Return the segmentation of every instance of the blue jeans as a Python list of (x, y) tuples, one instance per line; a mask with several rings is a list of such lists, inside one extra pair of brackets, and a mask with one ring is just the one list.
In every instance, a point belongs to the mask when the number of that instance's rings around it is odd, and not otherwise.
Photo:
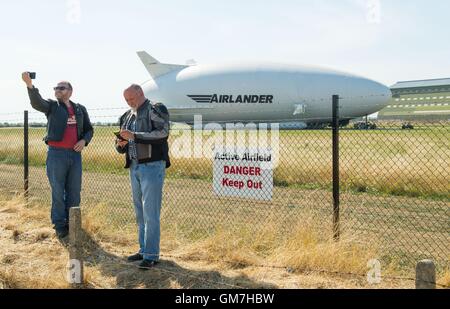
[(157, 161), (153, 162), (137, 164), (136, 162), (132, 162), (130, 169), (130, 176), (133, 200), (138, 228), (138, 237), (140, 248), (139, 253), (141, 253), (146, 260), (159, 260), (160, 244), (160, 214), (162, 199), (162, 195), (165, 172), (165, 161)]
[(69, 221), (69, 208), (79, 206), (80, 204), (80, 198), (82, 175), (82, 164), (81, 153), (61, 148), (49, 147), (48, 150), (46, 164), (46, 170), (49, 181), (51, 187), (52, 195), (51, 220), (54, 226), (55, 230), (60, 231), (67, 229)]

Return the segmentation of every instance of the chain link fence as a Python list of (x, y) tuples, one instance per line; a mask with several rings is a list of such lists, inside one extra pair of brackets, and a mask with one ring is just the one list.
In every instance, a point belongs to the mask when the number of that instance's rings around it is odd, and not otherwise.
[(0, 165), (1, 163), (0, 175), (1, 183), (0, 187), (3, 191), (18, 193), (24, 193), (24, 113), (9, 113), (0, 115), (0, 138), (3, 144), (0, 150)]
[[(376, 121), (374, 125), (366, 126), (360, 123), (351, 124), (339, 129), (339, 145), (340, 233), (342, 237), (349, 236), (357, 243), (368, 246), (379, 246), (379, 256), (385, 261), (396, 260), (407, 268), (424, 258), (432, 258), (442, 267), (448, 267), (450, 252), (450, 207), (449, 200), (450, 125), (449, 121), (414, 122), (412, 127), (394, 120), (388, 122)], [(267, 148), (276, 140), (278, 161), (267, 180), (273, 183), (270, 194), (271, 198), (265, 200), (251, 195), (244, 197), (217, 194), (214, 189), (214, 157), (195, 154), (199, 146), (203, 154), (212, 147), (211, 140), (215, 138), (234, 140), (232, 145), (239, 146), (248, 145), (250, 139), (256, 131), (240, 130), (216, 131), (196, 131), (189, 128), (173, 126), (169, 140), (172, 165), (167, 171), (164, 189), (162, 213), (163, 224), (174, 224), (180, 229), (199, 237), (212, 233), (221, 227), (239, 232), (243, 227), (255, 234), (270, 226), (284, 234), (289, 234), (294, 226), (303, 225), (319, 229), (325, 238), (333, 234), (333, 157), (332, 128), (318, 129), (267, 131)], [(82, 208), (94, 215), (103, 218), (105, 223), (119, 229), (134, 229), (135, 223), (128, 172), (124, 167), (124, 157), (115, 152), (113, 132), (118, 126), (96, 125), (92, 142), (83, 152)], [(0, 140), (3, 146), (0, 150), (0, 190), (12, 193), (22, 193), (24, 186), (24, 135), (23, 118), (16, 114), (2, 122), (11, 124), (0, 129)], [(42, 140), (46, 128), (36, 126), (43, 121), (41, 114), (30, 112), (28, 197), (50, 205), (50, 190), (45, 171), (46, 147)], [(122, 111), (113, 109), (108, 112), (99, 109), (93, 121), (117, 120)]]

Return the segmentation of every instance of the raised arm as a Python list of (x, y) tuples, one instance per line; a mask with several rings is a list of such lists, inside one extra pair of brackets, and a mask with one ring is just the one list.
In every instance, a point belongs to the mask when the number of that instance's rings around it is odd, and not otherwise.
[(25, 83), (27, 87), (28, 93), (30, 100), (31, 106), (36, 110), (42, 112), (46, 114), (49, 112), (50, 106), (50, 102), (43, 99), (39, 93), (38, 89), (33, 86), (32, 81), (29, 75), (29, 72), (23, 72), (22, 74), (22, 78)]

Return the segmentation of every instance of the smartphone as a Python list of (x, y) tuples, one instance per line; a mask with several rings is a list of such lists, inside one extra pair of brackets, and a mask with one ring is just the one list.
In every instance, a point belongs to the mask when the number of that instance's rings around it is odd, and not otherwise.
[(36, 72), (29, 72), (30, 79), (35, 79), (36, 77)]
[(120, 131), (115, 131), (113, 132), (118, 139), (122, 141), (124, 140), (120, 135)]

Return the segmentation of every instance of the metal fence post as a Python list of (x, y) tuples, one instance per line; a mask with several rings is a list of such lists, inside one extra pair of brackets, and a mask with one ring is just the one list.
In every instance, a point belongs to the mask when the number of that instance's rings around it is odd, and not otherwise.
[(417, 263), (416, 270), (416, 289), (436, 289), (436, 268), (434, 262), (431, 260), (422, 260)]
[(333, 170), (333, 237), (335, 241), (339, 240), (340, 235), (339, 212), (340, 203), (339, 196), (339, 132), (339, 95), (332, 95), (332, 132), (333, 148), (332, 152)]
[(82, 238), (82, 226), (81, 211), (80, 207), (71, 207), (69, 211), (69, 269), (68, 278), (69, 282), (73, 288), (79, 288), (83, 287), (84, 281), (83, 257)]
[(28, 204), (29, 182), (29, 131), (28, 116), (28, 112), (26, 109), (24, 112), (24, 158), (23, 156), (24, 164), (24, 195), (26, 203)]

